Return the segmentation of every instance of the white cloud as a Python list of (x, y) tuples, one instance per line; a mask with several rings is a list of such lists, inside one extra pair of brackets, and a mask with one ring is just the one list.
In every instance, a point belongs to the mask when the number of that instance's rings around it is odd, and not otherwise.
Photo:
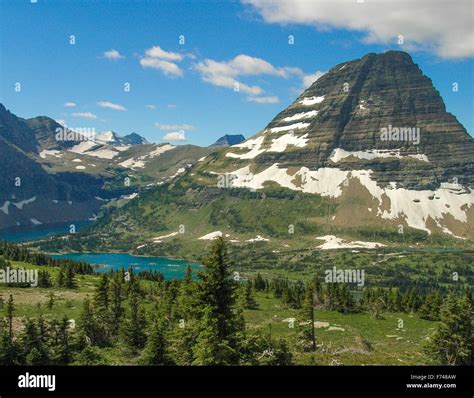
[(255, 97), (249, 96), (248, 98), (247, 96), (247, 101), (259, 103), (264, 104), (272, 104), (277, 103), (279, 102), (279, 98), (276, 96), (259, 97)]
[(195, 128), (195, 126), (188, 124), (165, 124), (155, 123), (155, 126), (161, 130), (167, 131), (178, 130), (194, 130)]
[(157, 58), (145, 57), (140, 60), (140, 64), (145, 68), (151, 68), (161, 70), (165, 75), (170, 76), (183, 76), (183, 70), (175, 63), (163, 60)]
[(77, 104), (74, 102), (66, 102), (65, 104), (64, 102), (64, 107), (75, 107)]
[(157, 109), (156, 105), (150, 104), (148, 104), (144, 106), (146, 107), (146, 108), (154, 110)]
[(184, 59), (184, 55), (174, 52), (169, 52), (164, 50), (159, 46), (155, 46), (150, 48), (145, 51), (145, 56), (140, 59), (140, 64), (145, 68), (150, 68), (160, 70), (167, 76), (174, 77), (179, 76), (183, 76), (183, 70), (178, 66), (176, 62), (180, 62)]
[(177, 132), (173, 132), (167, 133), (164, 137), (163, 135), (163, 140), (180, 141), (184, 141), (186, 140), (185, 133), (184, 131), (175, 131)]
[(116, 60), (125, 58), (124, 56), (119, 53), (120, 52), (114, 49), (112, 49), (104, 52), (103, 55), (104, 58)]
[(276, 67), (261, 58), (253, 57), (244, 54), (240, 54), (231, 60), (219, 62), (212, 59), (206, 59), (195, 64), (194, 68), (200, 73), (203, 80), (214, 85), (236, 90), (252, 96), (260, 95), (265, 91), (259, 86), (251, 86), (240, 81), (238, 77), (245, 76), (268, 75), (287, 78), (293, 75), (297, 75), (302, 74), (301, 69), (293, 67)]
[(164, 50), (159, 46), (155, 46), (148, 49), (147, 49), (145, 53), (146, 53), (147, 57), (154, 58), (159, 58), (164, 60), (173, 61), (181, 61), (184, 57), (183, 55), (178, 53), (172, 52), (168, 52)]
[(96, 104), (101, 107), (113, 109), (114, 110), (125, 111), (127, 110), (124, 106), (110, 102), (111, 101), (101, 101)]
[(76, 113), (72, 113), (72, 116), (88, 119), (97, 119), (97, 115), (94, 114), (90, 112), (74, 112)]
[(319, 29), (346, 29), (365, 33), (364, 42), (369, 43), (396, 44), (399, 35), (403, 35), (405, 46), (401, 46), (402, 49), (431, 51), (443, 58), (464, 58), (474, 56), (474, 16), (471, 0), (441, 1), (420, 1), (400, 0), (395, 2), (383, 1), (350, 2), (346, 0), (318, 1), (296, 0), (241, 0), (245, 3), (252, 5), (268, 23), (313, 25)]

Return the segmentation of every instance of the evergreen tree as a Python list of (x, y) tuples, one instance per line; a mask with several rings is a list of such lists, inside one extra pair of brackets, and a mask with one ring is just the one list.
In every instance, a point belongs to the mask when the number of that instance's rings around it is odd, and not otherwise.
[(51, 291), (48, 296), (49, 296), (48, 302), (47, 304), (47, 308), (50, 310), (52, 310), (54, 303), (55, 296), (53, 292)]
[(116, 336), (119, 330), (123, 313), (123, 309), (122, 302), (123, 301), (122, 294), (123, 273), (119, 273), (112, 276), (111, 289), (111, 305), (112, 317), (111, 334)]
[(178, 319), (182, 319), (188, 321), (192, 317), (196, 310), (196, 308), (199, 304), (199, 299), (197, 296), (197, 292), (196, 285), (192, 279), (192, 271), (189, 265), (186, 268), (184, 277), (181, 282), (179, 286), (176, 301), (176, 315)]
[(38, 287), (47, 288), (51, 287), (52, 286), (51, 279), (49, 272), (47, 271), (40, 270), (38, 273)]
[(262, 277), (260, 273), (257, 273), (257, 274), (253, 282), (254, 287), (256, 291), (265, 291), (266, 289), (266, 282)]
[(108, 309), (109, 303), (109, 281), (107, 276), (108, 275), (104, 273), (101, 277), (100, 282), (96, 290), (95, 298), (94, 299), (95, 305), (97, 308), (104, 309)]
[(72, 359), (73, 350), (70, 342), (70, 338), (68, 330), (69, 326), (69, 321), (67, 317), (68, 316), (64, 316), (56, 328), (55, 354), (55, 360), (58, 364), (65, 365), (70, 363)]
[(258, 308), (258, 305), (255, 299), (253, 294), (252, 283), (248, 280), (244, 287), (241, 287), (240, 298), (241, 303), (241, 307), (245, 309), (254, 309)]
[(9, 339), (12, 340), (13, 338), (13, 316), (15, 311), (13, 297), (10, 293), (9, 298), (9, 299), (7, 303), (7, 308), (6, 308), (8, 323), (8, 331)]
[(442, 298), (438, 291), (433, 293), (429, 294), (425, 297), (424, 303), (419, 307), (419, 313), (421, 318), (435, 321), (439, 320), (439, 314), (442, 303)]
[(0, 334), (0, 366), (6, 366), (17, 365), (21, 363), (18, 355), (19, 351), (18, 345), (9, 335), (8, 330), (2, 330)]
[(315, 320), (314, 310), (315, 292), (314, 286), (311, 282), (306, 285), (305, 295), (302, 307), (300, 311), (300, 317), (302, 325), (302, 330), (301, 334), (303, 339), (304, 349), (310, 351), (316, 351), (316, 341), (315, 328), (314, 324)]
[(65, 283), (64, 286), (68, 289), (73, 289), (76, 287), (75, 274), (74, 270), (72, 265), (66, 267)]
[(203, 316), (201, 323), (200, 331), (197, 337), (196, 343), (193, 347), (194, 360), (192, 365), (220, 366), (237, 364), (236, 358), (238, 354), (229, 345), (227, 340), (219, 338), (219, 320), (213, 316), (214, 310), (208, 306), (203, 309)]
[(83, 337), (87, 342), (91, 344), (104, 345), (108, 343), (106, 335), (106, 325), (99, 323), (96, 316), (93, 306), (92, 306), (88, 297), (85, 298), (83, 305), (83, 310), (81, 314), (80, 325), (80, 330)]
[(130, 311), (128, 316), (124, 323), (123, 328), (123, 333), (124, 339), (128, 346), (133, 349), (140, 349), (144, 347), (146, 341), (146, 337), (144, 332), (146, 325), (146, 321), (144, 313), (142, 308), (138, 302), (138, 297), (136, 292), (132, 291), (130, 295), (129, 302)]
[[(202, 330), (197, 344), (202, 364), (209, 362), (230, 363), (239, 363), (237, 354), (240, 334), (242, 330), (241, 316), (235, 311), (235, 281), (230, 276), (226, 248), (223, 238), (218, 238), (213, 241), (209, 254), (203, 262), (206, 271), (197, 274), (201, 281), (199, 285), (200, 291), (200, 307), (202, 311)], [(211, 345), (217, 342), (220, 349), (206, 348), (204, 343), (207, 339)], [(207, 356), (213, 353), (219, 355), (213, 361)], [(224, 354), (232, 355), (232, 357), (224, 358)]]
[(446, 365), (474, 365), (474, 311), (470, 302), (466, 296), (458, 297), (451, 291), (446, 298), (440, 310), (440, 321), (434, 334), (425, 347), (426, 353), (439, 364)]
[(167, 352), (168, 348), (168, 343), (165, 337), (165, 328), (163, 322), (156, 320), (152, 325), (142, 357), (142, 363), (146, 365), (170, 365), (169, 360)]
[(57, 287), (64, 287), (65, 283), (65, 279), (64, 270), (61, 266), (60, 268), (57, 276), (56, 283)]
[(44, 342), (49, 337), (45, 335), (44, 328), (40, 328), (35, 322), (34, 320), (28, 319), (26, 322), (25, 327), (20, 338), (21, 349), (24, 360), (27, 365), (45, 365), (49, 364), (49, 356)]

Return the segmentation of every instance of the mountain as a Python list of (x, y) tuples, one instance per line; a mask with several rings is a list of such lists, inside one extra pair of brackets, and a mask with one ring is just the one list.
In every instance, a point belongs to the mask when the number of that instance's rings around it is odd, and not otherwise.
[(244, 136), (239, 134), (240, 135), (225, 135), (212, 144), (211, 147), (215, 147), (230, 146), (242, 143), (242, 142), (246, 140)]
[(0, 104), (0, 183), (2, 187), (0, 191), (0, 229), (11, 227), (30, 227), (42, 224), (51, 224), (80, 221), (94, 219), (101, 207), (115, 203), (114, 199), (131, 198), (141, 190), (157, 184), (161, 184), (183, 173), (187, 168), (212, 151), (208, 148), (202, 148), (190, 145), (178, 146), (167, 144), (152, 144), (136, 133), (122, 137), (111, 130), (96, 134), (92, 131), (73, 131), (46, 116), (40, 116), (28, 119), (17, 117)]
[(140, 145), (149, 144), (149, 143), (145, 138), (134, 132), (128, 135), (127, 135), (122, 138), (122, 143), (125, 145)]
[(257, 243), (266, 245), (267, 252), (276, 253), (312, 248), (404, 246), (469, 245), (474, 238), (474, 170), (473, 166), (474, 140), (452, 114), (448, 113), (439, 92), (406, 52), (391, 51), (381, 54), (372, 54), (334, 66), (253, 137), (241, 143), (211, 153), (173, 181), (153, 189), (101, 220), (84, 240), (86, 247), (99, 235), (101, 247), (133, 249), (136, 243), (138, 253), (173, 255), (193, 252), (198, 253), (210, 238), (221, 234), (241, 250)]

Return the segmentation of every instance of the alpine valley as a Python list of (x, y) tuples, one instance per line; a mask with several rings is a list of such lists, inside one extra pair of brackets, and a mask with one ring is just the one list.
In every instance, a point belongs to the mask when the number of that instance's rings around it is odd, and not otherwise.
[(2, 186), (0, 193), (0, 229), (13, 228), (27, 229), (31, 227), (73, 222), (94, 221), (100, 209), (120, 206), (135, 197), (139, 191), (164, 183), (182, 173), (198, 160), (212, 152), (212, 147), (206, 148), (190, 145), (153, 144), (134, 132), (122, 137), (110, 130), (97, 134), (86, 131), (70, 130), (48, 117), (43, 116), (27, 119), (17, 117), (0, 104), (0, 182)]
[[(119, 182), (129, 174), (134, 174), (133, 184), (144, 187), (124, 205), (114, 209), (102, 208), (97, 221), (85, 231), (65, 239), (43, 242), (43, 248), (88, 251), (129, 251), (134, 253), (199, 258), (205, 246), (216, 236), (223, 236), (236, 256), (245, 254), (245, 262), (286, 262), (296, 258), (300, 260), (326, 249), (348, 248), (356, 251), (373, 249), (416, 248), (430, 250), (446, 250), (450, 248), (471, 248), (474, 237), (474, 157), (474, 140), (452, 114), (448, 113), (439, 92), (406, 52), (390, 51), (382, 54), (370, 53), (361, 58), (336, 65), (316, 81), (254, 136), (237, 144), (224, 137), (212, 148), (147, 144), (143, 141), (131, 146), (111, 132), (99, 136), (92, 142), (61, 145), (45, 138), (56, 124), (48, 118), (21, 120), (2, 109), (2, 140), (8, 144), (2, 151), (36, 178), (35, 187), (42, 186), (41, 195), (25, 184), (20, 195), (11, 200), (13, 189), (3, 196), (2, 225), (33, 217), (32, 209), (40, 203), (58, 201), (50, 206), (68, 210), (68, 203), (80, 202), (84, 213), (96, 212), (105, 199), (130, 194)], [(43, 210), (44, 218), (51, 217), (51, 211)], [(36, 141), (28, 139), (36, 131)], [(81, 166), (83, 173), (74, 173)]]

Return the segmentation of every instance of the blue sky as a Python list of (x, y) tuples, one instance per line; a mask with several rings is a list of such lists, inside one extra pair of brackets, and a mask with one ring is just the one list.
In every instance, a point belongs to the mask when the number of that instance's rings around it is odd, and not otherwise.
[[(1, 1), (1, 102), (14, 113), (25, 118), (44, 115), (63, 121), (70, 127), (93, 127), (98, 132), (111, 129), (121, 134), (136, 132), (155, 142), (167, 141), (208, 145), (224, 134), (241, 134), (248, 137), (259, 131), (281, 110), (291, 103), (311, 79), (336, 64), (360, 57), (369, 52), (381, 52), (391, 49), (408, 49), (414, 60), (432, 80), (444, 99), (448, 111), (454, 114), (472, 135), (474, 124), (473, 51), (461, 42), (470, 38), (468, 30), (453, 32), (453, 26), (443, 26), (435, 33), (422, 26), (412, 31), (405, 27), (419, 10), (412, 10), (399, 22), (391, 20), (395, 29), (388, 32), (368, 13), (365, 21), (352, 11), (342, 20), (340, 10), (325, 14), (312, 10), (317, 17), (307, 19), (306, 6), (288, 8), (283, 1), (281, 7), (268, 8), (269, 3), (256, 0), (234, 1), (58, 1), (38, 0), (35, 5), (26, 0)], [(406, 29), (408, 42), (401, 46), (396, 42), (399, 29)], [(459, 92), (452, 92), (452, 82), (459, 83)], [(16, 82), (21, 82), (21, 92), (14, 91)], [(288, 44), (288, 35), (294, 35), (294, 44)], [(464, 22), (457, 20), (455, 27), (461, 29)], [(124, 90), (124, 83), (130, 83), (130, 92)], [(234, 83), (239, 83), (239, 92), (234, 91)], [(438, 12), (432, 18), (445, 18)], [(179, 41), (182, 34), (185, 40), (183, 45)], [(70, 44), (72, 34), (76, 44)]]

